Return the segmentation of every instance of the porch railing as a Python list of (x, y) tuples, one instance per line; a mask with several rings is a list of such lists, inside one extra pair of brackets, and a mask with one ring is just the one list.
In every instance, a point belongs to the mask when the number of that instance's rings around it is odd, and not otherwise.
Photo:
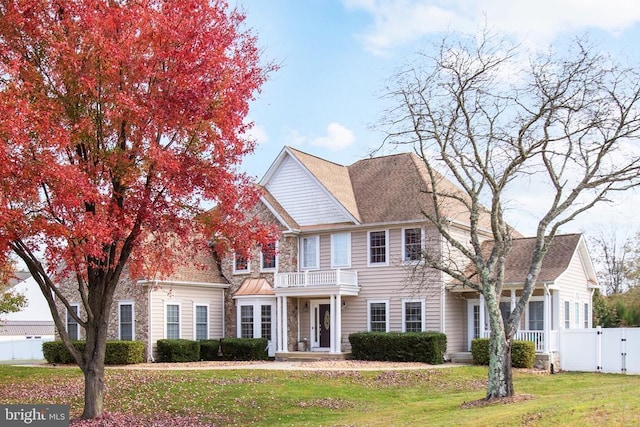
[(358, 276), (356, 271), (329, 270), (327, 271), (310, 271), (291, 273), (276, 273), (274, 279), (275, 288), (305, 287), (314, 286), (330, 286), (335, 285), (358, 286)]
[[(532, 341), (535, 345), (535, 352), (545, 352), (544, 344), (545, 346), (544, 339), (545, 334), (544, 331), (536, 330), (520, 330), (515, 333), (514, 340)], [(490, 337), (490, 331), (486, 330), (483, 335), (485, 339)], [(557, 331), (552, 331), (550, 338), (553, 339), (554, 335), (553, 333), (555, 332), (555, 336), (557, 341)], [(554, 343), (550, 341), (550, 345), (553, 350)]]

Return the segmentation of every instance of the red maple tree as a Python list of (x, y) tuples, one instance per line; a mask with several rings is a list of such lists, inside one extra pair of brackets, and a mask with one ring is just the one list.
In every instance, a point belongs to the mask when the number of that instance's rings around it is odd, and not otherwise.
[[(246, 216), (259, 197), (247, 177), (238, 171), (238, 164), (255, 146), (245, 135), (250, 125), (245, 122), (249, 104), (274, 66), (261, 63), (255, 36), (243, 26), (244, 13), (230, 9), (224, 1), (196, 0), (167, 1), (159, 0), (0, 0), (0, 257), (0, 264), (13, 252), (25, 263), (49, 302), (59, 334), (85, 375), (85, 405), (82, 418), (95, 418), (103, 413), (103, 377), (108, 318), (115, 289), (126, 265), (135, 276), (170, 272), (176, 261), (157, 243), (166, 240), (185, 243), (195, 236), (206, 236), (217, 245), (245, 250), (251, 242), (268, 242), (270, 231)], [(80, 353), (73, 347), (65, 330), (64, 313), (57, 313), (54, 298), (62, 302), (70, 313), (69, 303), (54, 285), (54, 274), (75, 276), (86, 316), (75, 320), (86, 330), (86, 352)], [(204, 212), (205, 201), (216, 209)]]

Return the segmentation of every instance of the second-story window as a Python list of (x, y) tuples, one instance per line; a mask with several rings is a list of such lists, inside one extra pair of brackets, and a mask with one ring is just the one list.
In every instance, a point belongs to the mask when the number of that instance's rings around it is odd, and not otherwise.
[(261, 270), (272, 270), (276, 269), (277, 264), (276, 263), (276, 243), (274, 242), (262, 246), (261, 255)]
[(301, 263), (301, 268), (306, 269), (315, 269), (319, 268), (319, 236), (309, 236), (301, 238), (301, 257), (300, 255)]
[(233, 272), (237, 274), (240, 273), (248, 273), (249, 271), (249, 263), (247, 258), (242, 256), (238, 254), (234, 254), (234, 259)]
[(369, 232), (369, 241), (368, 239), (369, 247), (369, 265), (387, 265), (387, 255), (388, 247), (387, 230), (382, 231), (373, 231)]
[(348, 268), (350, 265), (350, 233), (331, 234), (331, 264), (332, 268)]
[(403, 230), (403, 258), (404, 262), (415, 262), (420, 260), (422, 256), (422, 235), (421, 228), (408, 228)]

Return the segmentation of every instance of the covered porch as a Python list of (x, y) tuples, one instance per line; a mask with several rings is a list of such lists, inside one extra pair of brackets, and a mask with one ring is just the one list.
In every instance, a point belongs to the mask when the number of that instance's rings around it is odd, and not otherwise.
[[(535, 290), (526, 307), (520, 320), (518, 329), (513, 339), (530, 341), (534, 343), (536, 354), (550, 354), (559, 351), (559, 316), (560, 302), (558, 289), (548, 285), (543, 285)], [(463, 289), (457, 292), (463, 292), (467, 302), (467, 346), (466, 351), (471, 351), (471, 340), (478, 338), (489, 338), (491, 332), (487, 310), (483, 295)], [(500, 309), (504, 322), (516, 306), (517, 300), (521, 296), (522, 289), (514, 286), (503, 291), (500, 301)]]
[[(342, 313), (347, 303), (346, 297), (358, 296), (359, 290), (357, 271), (330, 270), (328, 271), (312, 271), (289, 273), (278, 273), (274, 275), (274, 293), (276, 297), (276, 359), (290, 359), (303, 355), (307, 360), (320, 357), (344, 357), (342, 346)], [(296, 310), (290, 310), (290, 304), (295, 305)]]

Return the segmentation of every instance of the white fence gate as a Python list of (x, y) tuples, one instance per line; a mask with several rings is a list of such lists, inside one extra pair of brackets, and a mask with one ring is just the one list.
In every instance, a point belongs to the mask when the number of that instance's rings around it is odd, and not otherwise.
[(17, 360), (43, 360), (44, 358), (42, 350), (42, 343), (49, 341), (53, 341), (53, 336), (52, 338), (24, 339), (9, 341), (0, 341), (0, 360), (4, 361)]
[(560, 331), (560, 364), (562, 370), (573, 371), (592, 371), (614, 373), (629, 373), (640, 374), (640, 328), (598, 328), (591, 329), (566, 329)]

